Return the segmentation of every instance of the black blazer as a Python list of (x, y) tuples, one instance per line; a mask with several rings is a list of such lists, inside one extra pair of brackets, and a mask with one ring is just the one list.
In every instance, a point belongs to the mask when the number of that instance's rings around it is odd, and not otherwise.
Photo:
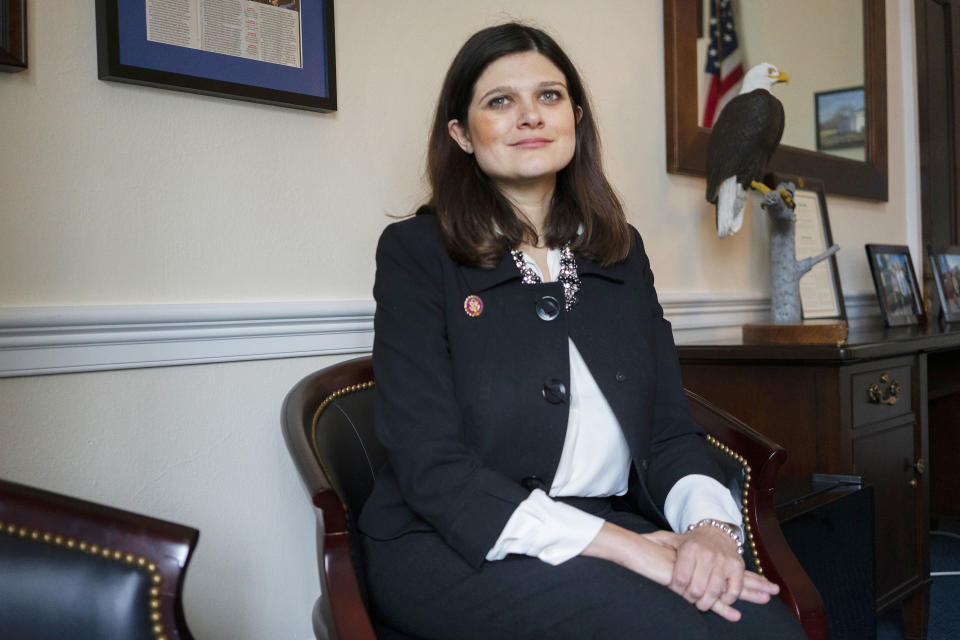
[[(632, 229), (632, 248), (626, 261), (606, 268), (586, 259), (576, 258), (582, 285), (579, 302), (569, 312), (562, 310), (563, 294), (559, 282), (525, 286), (509, 253), (495, 269), (472, 268), (455, 262), (446, 252), (436, 217), (420, 215), (386, 227), (377, 249), (375, 336), (373, 362), (376, 384), (375, 427), (388, 456), (358, 522), (362, 533), (377, 539), (389, 539), (413, 531), (435, 530), (472, 565), (478, 569), (516, 507), (535, 487), (550, 488), (561, 454), (568, 418), (569, 362), (568, 337), (573, 340), (621, 425), (632, 454), (634, 481), (631, 490), (645, 514), (661, 514), (665, 497), (676, 481), (691, 472), (721, 478), (700, 428), (690, 419), (670, 325), (663, 317), (640, 236)], [(465, 313), (465, 298), (479, 295), (484, 308), (476, 318)]]

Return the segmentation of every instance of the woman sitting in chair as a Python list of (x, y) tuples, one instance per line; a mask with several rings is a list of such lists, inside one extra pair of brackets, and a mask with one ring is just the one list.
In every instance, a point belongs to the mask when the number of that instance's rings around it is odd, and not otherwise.
[(774, 596), (778, 586), (743, 568), (741, 514), (709, 456), (705, 436), (690, 418), (669, 323), (663, 318), (643, 244), (602, 171), (597, 130), (587, 96), (576, 69), (554, 40), (541, 31), (518, 23), (478, 31), (459, 51), (444, 80), (429, 144), (428, 171), (433, 197), (414, 217), (388, 226), (377, 249), (375, 339), (376, 431), (388, 457), (359, 519), (371, 600), (377, 618), (397, 630), (422, 638), (552, 638), (803, 638), (800, 625)]

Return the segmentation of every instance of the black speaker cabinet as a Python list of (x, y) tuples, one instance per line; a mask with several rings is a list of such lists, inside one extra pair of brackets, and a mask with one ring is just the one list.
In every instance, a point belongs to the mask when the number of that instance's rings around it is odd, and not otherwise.
[(875, 605), (873, 487), (860, 485), (856, 477), (815, 475), (809, 479), (780, 479), (776, 491), (777, 513), (785, 538), (801, 564), (821, 594), (825, 606), (830, 640), (875, 640), (877, 632)]

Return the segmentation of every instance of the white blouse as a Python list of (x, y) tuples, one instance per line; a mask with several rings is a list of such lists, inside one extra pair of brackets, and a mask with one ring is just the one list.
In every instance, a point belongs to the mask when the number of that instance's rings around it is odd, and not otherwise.
[[(512, 553), (538, 557), (549, 564), (556, 565), (578, 555), (589, 545), (604, 523), (603, 519), (551, 498), (564, 496), (599, 497), (622, 495), (627, 492), (631, 459), (629, 449), (620, 425), (573, 341), (568, 339), (570, 366), (570, 404), (568, 422), (561, 458), (548, 494), (539, 489), (532, 491), (529, 497), (519, 504), (485, 558), (489, 561), (499, 560)], [(672, 487), (665, 501), (664, 514), (673, 530), (681, 533), (690, 524), (709, 518), (742, 525), (741, 513), (733, 497), (723, 485), (711, 477), (695, 474), (683, 477)], [(547, 255), (547, 267), (555, 278), (560, 268), (560, 249), (550, 249)], [(543, 278), (539, 267), (529, 256), (524, 255), (525, 261)]]

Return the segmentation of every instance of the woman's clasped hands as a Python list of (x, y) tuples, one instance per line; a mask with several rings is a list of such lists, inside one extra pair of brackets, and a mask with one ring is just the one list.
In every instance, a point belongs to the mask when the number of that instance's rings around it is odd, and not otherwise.
[(612, 561), (672, 590), (703, 611), (711, 611), (732, 622), (737, 622), (742, 614), (732, 606), (738, 599), (763, 605), (779, 592), (779, 586), (754, 572), (745, 570), (744, 563), (734, 542), (726, 532), (714, 527), (698, 527), (684, 534), (662, 531), (645, 534), (637, 533), (607, 522), (582, 554)]

